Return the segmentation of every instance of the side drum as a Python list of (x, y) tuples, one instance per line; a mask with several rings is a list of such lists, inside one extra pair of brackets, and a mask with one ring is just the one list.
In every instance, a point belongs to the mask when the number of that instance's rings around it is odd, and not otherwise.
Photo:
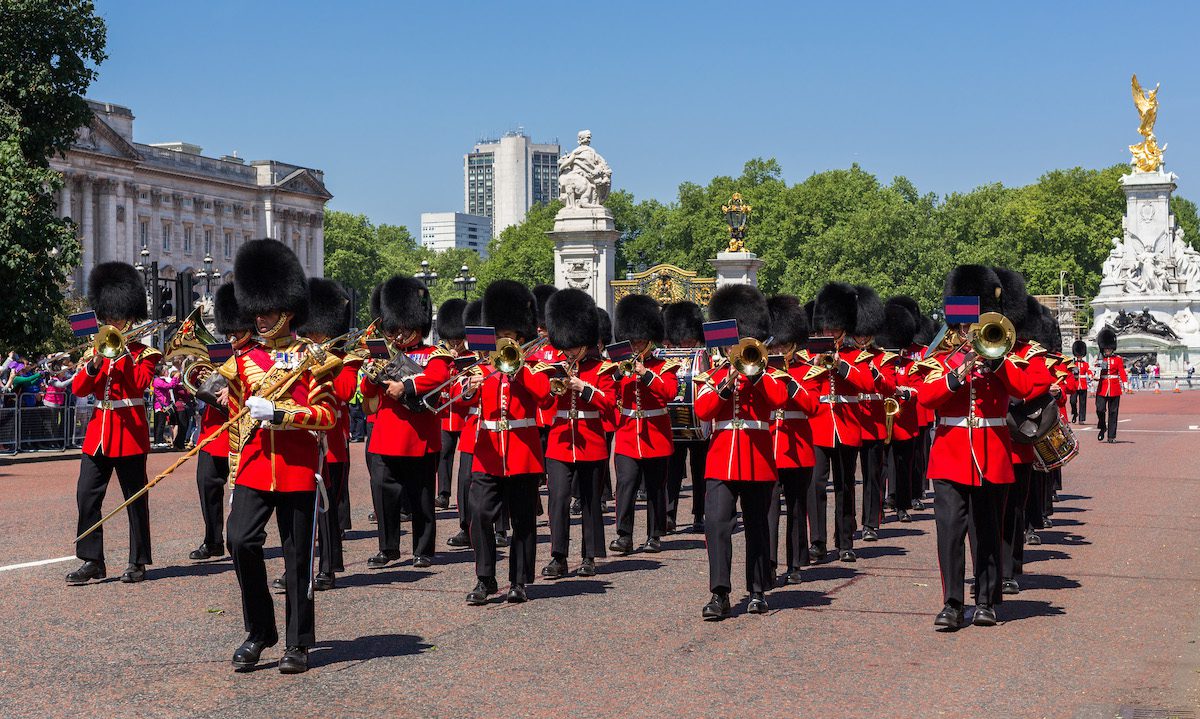
[(1077, 440), (1070, 426), (1060, 421), (1057, 425), (1035, 442), (1033, 447), (1037, 456), (1034, 463), (1035, 468), (1041, 471), (1047, 471), (1061, 467), (1073, 459), (1078, 453), (1079, 449)]
[(711, 369), (711, 359), (707, 351), (688, 349), (660, 349), (656, 354), (663, 359), (678, 362), (680, 366), (677, 375), (679, 388), (676, 397), (666, 406), (671, 420), (673, 438), (677, 441), (690, 441), (707, 440), (711, 435), (711, 423), (699, 419), (695, 413), (694, 404), (695, 385), (692, 378)]

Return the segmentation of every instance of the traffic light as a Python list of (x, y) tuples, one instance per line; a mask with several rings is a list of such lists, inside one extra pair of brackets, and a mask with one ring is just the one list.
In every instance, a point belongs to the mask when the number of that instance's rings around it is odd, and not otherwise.
[(165, 281), (156, 282), (154, 287), (156, 296), (154, 303), (157, 310), (155, 319), (163, 319), (168, 318), (174, 314), (173, 293), (169, 281)]

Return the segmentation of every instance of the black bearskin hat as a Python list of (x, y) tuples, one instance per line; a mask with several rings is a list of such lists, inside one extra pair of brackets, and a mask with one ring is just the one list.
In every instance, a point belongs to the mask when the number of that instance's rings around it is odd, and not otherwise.
[(815, 300), (813, 326), (820, 331), (840, 330), (851, 334), (856, 329), (858, 304), (856, 287), (846, 283), (832, 282), (825, 285), (819, 292)]
[(656, 344), (661, 344), (665, 334), (664, 323), (658, 302), (644, 294), (631, 294), (621, 299), (617, 304), (615, 310), (615, 337), (617, 341), (636, 340), (647, 340)]
[(611, 317), (607, 311), (602, 308), (596, 307), (599, 335), (599, 344), (604, 345), (612, 344), (613, 340), (613, 330)]
[(857, 306), (855, 324), (853, 335), (860, 336), (874, 336), (883, 329), (885, 316), (884, 303), (873, 289), (864, 285), (856, 285), (855, 289), (857, 293)]
[(309, 310), (309, 290), (306, 276), (296, 254), (282, 242), (269, 238), (249, 241), (243, 244), (236, 255), (234, 266), (235, 295), (238, 305), (246, 315), (252, 317), (273, 312), (291, 312), (293, 316), (291, 327), (296, 328), (306, 324)]
[(596, 347), (599, 342), (599, 325), (594, 302), (588, 293), (575, 289), (564, 289), (553, 294), (547, 302), (544, 315), (545, 326), (551, 345), (559, 349), (568, 349), (578, 347)]
[(546, 328), (546, 310), (549, 300), (558, 290), (555, 286), (548, 284), (540, 284), (533, 287), (532, 291), (537, 303), (537, 323), (540, 328)]
[(253, 329), (254, 325), (253, 319), (244, 315), (240, 310), (236, 300), (233, 282), (226, 282), (216, 289), (213, 302), (215, 331), (219, 338)]
[(1117, 347), (1117, 336), (1114, 330), (1106, 326), (1097, 333), (1096, 340), (1099, 350), (1110, 350), (1115, 351)]
[(432, 301), (426, 285), (417, 278), (398, 275), (394, 275), (375, 288), (371, 298), (371, 311), (373, 316), (381, 319), (381, 329), (392, 334), (400, 329), (419, 330), (422, 336), (428, 335), (432, 326)]
[(1038, 336), (1038, 341), (1042, 346), (1055, 353), (1060, 353), (1062, 350), (1062, 341), (1061, 330), (1058, 322), (1051, 311), (1043, 306), (1041, 313), (1041, 321)]
[(142, 275), (131, 265), (121, 262), (105, 262), (93, 267), (88, 279), (88, 302), (100, 321), (109, 320), (129, 320), (137, 322), (145, 320), (148, 316), (146, 296)]
[[(1019, 336), (1023, 336), (1022, 331), (1023, 324), (1027, 319), (1036, 324), (1036, 317), (1030, 317), (1031, 310), (1036, 310), (1028, 301), (1025, 278), (1019, 272), (999, 267), (993, 269), (999, 279), (1002, 289), (1000, 312), (1012, 322), (1017, 331)], [(1028, 331), (1033, 331), (1034, 327), (1029, 327)]]
[(466, 300), (459, 298), (452, 298), (442, 303), (438, 309), (437, 318), (437, 333), (439, 338), (443, 340), (457, 340), (465, 338), (464, 311), (467, 305)]
[(906, 349), (912, 345), (918, 330), (918, 320), (919, 316), (912, 313), (910, 303), (915, 304), (910, 298), (902, 296), (889, 299), (885, 305), (884, 310), (885, 319), (883, 328), (875, 337), (876, 344), (884, 349), (899, 350)]
[(704, 317), (703, 310), (695, 303), (688, 301), (681, 301), (665, 305), (662, 312), (665, 329), (665, 338), (668, 343), (675, 346), (680, 346), (690, 340), (702, 345), (704, 343), (703, 330)]
[(960, 296), (979, 296), (981, 313), (1001, 311), (1001, 299), (1002, 286), (999, 278), (993, 270), (985, 266), (968, 264), (955, 267), (947, 276), (944, 287), (945, 297)]
[(890, 305), (895, 304), (902, 307), (910, 313), (914, 319), (915, 323), (919, 327), (922, 314), (919, 305), (916, 300), (909, 296), (905, 295), (898, 295), (891, 298), (887, 301), (886, 305)]
[(462, 312), (462, 322), (464, 326), (465, 333), (465, 327), (482, 326), (482, 300), (473, 300), (466, 304)]
[(814, 320), (815, 300), (809, 300), (804, 304), (803, 309), (811, 331), (817, 329)]
[[(1019, 322), (1014, 321), (1016, 331), (1018, 339), (1028, 340), (1038, 338), (1043, 328), (1043, 306), (1034, 297), (1026, 295), (1024, 299), (1025, 308)], [(1009, 309), (1006, 304), (1005, 309)]]
[(313, 277), (309, 279), (309, 316), (305, 323), (297, 331), (302, 334), (319, 334), (331, 338), (338, 337), (348, 332), (353, 321), (351, 302), (348, 294), (340, 283), (334, 280)]
[(495, 328), (498, 333), (506, 330), (515, 332), (522, 341), (533, 340), (537, 334), (537, 323), (536, 298), (524, 285), (516, 281), (503, 279), (492, 282), (485, 290), (482, 306), (482, 324)]
[(1072, 344), (1072, 354), (1077, 357), (1085, 357), (1087, 354), (1087, 344), (1082, 340), (1075, 340)]
[(933, 340), (937, 333), (938, 327), (932, 318), (923, 315), (918, 318), (918, 328), (913, 340), (917, 344), (924, 346), (928, 346)]
[(767, 304), (770, 321), (770, 334), (773, 338), (773, 343), (777, 345), (803, 344), (807, 341), (810, 333), (808, 319), (803, 307), (795, 296), (788, 295), (775, 295), (767, 299)]
[(732, 319), (737, 321), (739, 338), (752, 337), (765, 342), (770, 336), (770, 314), (765, 296), (755, 287), (745, 284), (732, 284), (721, 287), (714, 292), (709, 302), (709, 321)]

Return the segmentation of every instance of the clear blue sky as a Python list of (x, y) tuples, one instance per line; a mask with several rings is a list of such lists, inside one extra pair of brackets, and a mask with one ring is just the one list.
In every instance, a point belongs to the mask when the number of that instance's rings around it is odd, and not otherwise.
[(591, 128), (595, 145), (614, 169), (614, 187), (667, 202), (675, 198), (678, 183), (739, 174), (745, 159), (777, 157), (789, 182), (856, 162), (886, 181), (903, 173), (922, 190), (946, 194), (993, 181), (1023, 185), (1049, 169), (1073, 166), (1099, 167), (1128, 160), (1127, 145), (1140, 140), (1128, 79), (1136, 71), (1144, 84), (1163, 83), (1157, 138), (1167, 144), (1167, 168), (1181, 175), (1181, 193), (1200, 199), (1200, 58), (1195, 49), (1200, 7), (1194, 3), (1066, 2), (1061, 3), (641, 2), (544, 3), (243, 1), (166, 2), (98, 0), (109, 29), (108, 56), (88, 96), (132, 107), (139, 142), (190, 141), (213, 157), (235, 150), (248, 159), (274, 159), (323, 169), (334, 198), (329, 207), (367, 214), (373, 221), (417, 226), (420, 211), (462, 210), (462, 156), (478, 138), (521, 126), (536, 139), (557, 138), (569, 148), (578, 129)]

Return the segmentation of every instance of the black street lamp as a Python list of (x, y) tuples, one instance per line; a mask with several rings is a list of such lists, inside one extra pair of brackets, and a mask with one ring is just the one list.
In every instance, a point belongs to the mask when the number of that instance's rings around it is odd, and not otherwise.
[(744, 239), (747, 225), (752, 209), (750, 205), (744, 203), (740, 194), (735, 192), (732, 197), (729, 205), (723, 205), (722, 209), (730, 232), (730, 238), (728, 252), (745, 252)]
[(420, 261), (421, 271), (413, 275), (415, 277), (422, 280), (427, 287), (431, 288), (436, 282), (438, 278), (438, 274), (435, 272), (431, 272), (429, 268), (430, 264), (427, 260)]
[(477, 282), (477, 278), (469, 275), (469, 267), (465, 264), (461, 266), (458, 276), (455, 277), (453, 281), (456, 286), (462, 293), (463, 299), (466, 300), (469, 292), (475, 288)]
[(142, 274), (148, 309), (152, 314), (154, 310), (153, 303), (153, 296), (151, 284), (151, 266), (148, 260), (150, 255), (148, 248), (142, 247), (139, 253), (139, 258), (133, 267)]
[(213, 267), (213, 257), (207, 253), (203, 260), (204, 266), (200, 271), (195, 273), (196, 278), (204, 280), (205, 284), (205, 298), (211, 297), (212, 284), (219, 284), (221, 277), (221, 272)]

